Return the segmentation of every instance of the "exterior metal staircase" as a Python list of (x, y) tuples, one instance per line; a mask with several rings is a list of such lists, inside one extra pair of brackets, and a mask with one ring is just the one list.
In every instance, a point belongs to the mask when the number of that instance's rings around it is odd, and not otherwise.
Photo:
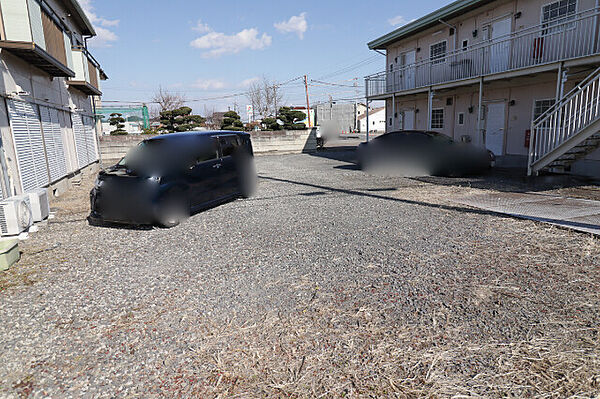
[(600, 148), (600, 68), (598, 68), (537, 119), (532, 122), (528, 166), (528, 175), (536, 174), (543, 170), (550, 170), (556, 172), (563, 172), (573, 163)]

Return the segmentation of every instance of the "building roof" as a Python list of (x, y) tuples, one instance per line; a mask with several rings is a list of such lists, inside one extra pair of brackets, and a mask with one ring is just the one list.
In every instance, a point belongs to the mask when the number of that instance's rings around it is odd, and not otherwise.
[(96, 36), (96, 32), (93, 25), (82, 8), (77, 0), (65, 0), (63, 1), (68, 10), (72, 10), (71, 16), (83, 29), (82, 34), (88, 36)]
[(409, 23), (391, 32), (368, 43), (368, 47), (372, 50), (379, 49), (385, 49), (391, 43), (415, 34), (430, 28), (440, 23), (440, 20), (450, 19), (491, 2), (495, 0), (458, 0), (431, 13), (423, 17)]
[[(385, 107), (377, 107), (379, 108), (375, 108), (368, 113), (369, 116), (372, 116), (377, 113), (383, 110), (385, 110)], [(366, 118), (367, 114), (366, 113), (364, 114), (360, 115), (356, 118), (359, 120)]]

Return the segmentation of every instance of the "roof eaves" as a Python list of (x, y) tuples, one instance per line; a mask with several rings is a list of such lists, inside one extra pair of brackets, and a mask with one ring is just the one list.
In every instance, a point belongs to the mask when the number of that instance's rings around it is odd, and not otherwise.
[(427, 29), (439, 23), (439, 19), (451, 18), (470, 9), (480, 6), (494, 0), (458, 0), (431, 13), (425, 16), (407, 24), (391, 32), (368, 43), (368, 46), (370, 50), (384, 49), (387, 44)]
[(66, 5), (74, 10), (78, 17), (79, 21), (78, 21), (84, 28), (83, 34), (89, 36), (95, 36), (97, 34), (93, 25), (82, 8), (77, 0), (65, 0)]

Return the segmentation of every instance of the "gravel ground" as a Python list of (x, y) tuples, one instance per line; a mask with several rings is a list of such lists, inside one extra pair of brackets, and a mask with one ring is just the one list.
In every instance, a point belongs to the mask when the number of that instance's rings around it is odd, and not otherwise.
[(600, 240), (591, 236), (453, 205), (452, 197), (498, 189), (495, 185), (463, 184), (459, 181), (369, 176), (346, 162), (352, 153), (328, 151), (316, 155), (258, 156), (259, 189), (255, 198), (234, 201), (201, 213), (172, 230), (95, 227), (87, 225), (89, 179), (52, 204), (57, 217), (23, 244), (23, 260), (0, 277), (0, 397), (453, 397), (597, 397), (600, 393)]

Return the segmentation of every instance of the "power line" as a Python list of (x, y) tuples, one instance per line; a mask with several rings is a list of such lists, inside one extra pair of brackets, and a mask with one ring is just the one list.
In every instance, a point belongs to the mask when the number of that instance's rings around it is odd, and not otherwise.
[(360, 61), (322, 76), (317, 79), (322, 80), (326, 79), (346, 73), (365, 66), (377, 61), (381, 60), (377, 54), (373, 56), (369, 57)]
[(318, 84), (324, 85), (340, 87), (344, 87), (357, 88), (363, 87), (365, 86), (351, 85), (339, 84), (335, 83), (327, 82), (311, 79), (311, 82), (320, 83)]

